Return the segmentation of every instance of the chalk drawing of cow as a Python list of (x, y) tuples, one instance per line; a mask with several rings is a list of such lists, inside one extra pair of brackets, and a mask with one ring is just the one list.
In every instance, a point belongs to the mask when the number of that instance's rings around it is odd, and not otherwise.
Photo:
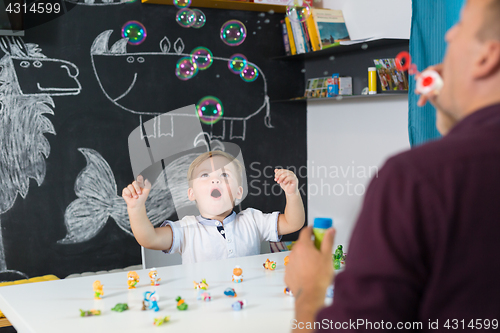
[[(139, 115), (141, 125), (143, 115), (157, 116), (166, 112), (192, 103), (192, 95), (203, 90), (207, 80), (195, 80), (181, 81), (175, 77), (174, 72), (177, 61), (182, 57), (191, 55), (184, 53), (184, 44), (179, 37), (174, 44), (171, 53), (171, 44), (167, 37), (160, 40), (160, 52), (138, 52), (132, 53), (127, 51), (128, 38), (121, 38), (109, 48), (109, 38), (113, 31), (108, 29), (95, 38), (91, 48), (91, 59), (94, 72), (100, 87), (104, 94), (113, 104), (130, 113)], [(257, 96), (252, 96), (251, 102), (246, 102), (232, 107), (250, 111), (246, 116), (238, 117), (226, 116), (232, 113), (230, 108), (225, 105), (225, 115), (216, 123), (211, 126), (209, 137), (224, 140), (237, 138), (244, 140), (246, 135), (246, 121), (260, 113), (265, 109), (264, 123), (266, 127), (272, 128), (266, 78), (264, 73), (256, 64), (248, 62), (256, 67), (259, 72), (259, 78), (250, 84), (259, 84), (263, 92)], [(237, 76), (233, 75), (226, 84), (225, 89), (232, 89), (240, 93), (245, 91), (247, 84)], [(166, 129), (158, 128), (158, 135), (174, 135), (175, 120), (175, 113), (172, 118), (161, 120)], [(165, 92), (172, 85), (185, 85), (186, 94), (174, 98)], [(154, 100), (158, 108), (153, 110), (144, 101)], [(229, 62), (228, 58), (213, 57), (214, 61)], [(200, 71), (199, 75), (206, 75)]]

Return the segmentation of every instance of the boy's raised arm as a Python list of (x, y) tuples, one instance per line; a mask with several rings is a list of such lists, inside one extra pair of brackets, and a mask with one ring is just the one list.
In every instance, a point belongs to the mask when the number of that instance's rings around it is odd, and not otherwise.
[(275, 180), (281, 187), (285, 193), (286, 199), (286, 204), (284, 214), (280, 214), (278, 218), (278, 234), (281, 235), (292, 233), (300, 229), (305, 224), (305, 212), (301, 196), (299, 191), (298, 180), (296, 176), (292, 171), (283, 169), (275, 169)]
[(143, 180), (142, 176), (139, 176), (137, 180), (123, 189), (122, 196), (126, 202), (132, 231), (138, 243), (145, 248), (156, 250), (169, 250), (172, 245), (172, 230), (170, 226), (159, 228), (154, 228), (148, 217), (147, 218), (145, 203), (151, 189), (151, 185), (148, 180)]

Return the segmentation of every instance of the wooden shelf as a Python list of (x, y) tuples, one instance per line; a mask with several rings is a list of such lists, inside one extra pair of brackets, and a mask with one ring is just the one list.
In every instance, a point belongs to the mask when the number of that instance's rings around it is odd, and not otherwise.
[(299, 102), (307, 102), (305, 101), (314, 102), (322, 101), (329, 102), (334, 102), (346, 100), (357, 99), (361, 100), (366, 99), (374, 99), (384, 97), (399, 97), (408, 95), (408, 91), (402, 91), (400, 92), (381, 93), (373, 95), (340, 95), (335, 97), (319, 98), (304, 98), (302, 97), (294, 99), (282, 100), (272, 100), (269, 102), (274, 103)]
[(338, 54), (352, 52), (362, 52), (368, 49), (399, 45), (404, 46), (408, 46), (410, 40), (406, 39), (380, 39), (376, 40), (349, 45), (341, 45), (327, 48), (322, 50), (289, 56), (282, 56), (271, 58), (274, 60), (302, 60), (328, 56)]
[[(251, 11), (268, 12), (272, 10), (276, 13), (286, 13), (286, 6), (281, 5), (263, 4), (258, 3), (237, 1), (219, 0), (192, 0), (190, 7), (195, 8), (199, 7), (202, 8), (210, 8), (225, 9), (236, 10)], [(173, 5), (173, 0), (142, 0), (142, 3), (151, 4), (169, 5)]]

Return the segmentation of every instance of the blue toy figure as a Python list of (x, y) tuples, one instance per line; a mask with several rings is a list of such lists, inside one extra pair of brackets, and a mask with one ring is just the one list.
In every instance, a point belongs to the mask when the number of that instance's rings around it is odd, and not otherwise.
[(160, 296), (156, 295), (156, 291), (154, 292), (152, 292), (148, 291), (144, 293), (144, 304), (149, 308), (147, 309), (152, 309), (156, 312), (159, 311), (158, 301)]

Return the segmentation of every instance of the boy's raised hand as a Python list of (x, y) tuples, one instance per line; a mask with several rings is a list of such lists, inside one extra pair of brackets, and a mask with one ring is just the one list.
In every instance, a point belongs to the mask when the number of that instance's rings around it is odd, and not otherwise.
[(292, 171), (284, 169), (275, 169), (275, 181), (279, 184), (286, 194), (298, 194), (298, 179), (294, 173)]
[(132, 209), (140, 207), (145, 204), (147, 198), (151, 189), (151, 184), (148, 180), (144, 180), (143, 176), (139, 175), (136, 181), (124, 188), (122, 192), (122, 196), (124, 199), (129, 209)]

